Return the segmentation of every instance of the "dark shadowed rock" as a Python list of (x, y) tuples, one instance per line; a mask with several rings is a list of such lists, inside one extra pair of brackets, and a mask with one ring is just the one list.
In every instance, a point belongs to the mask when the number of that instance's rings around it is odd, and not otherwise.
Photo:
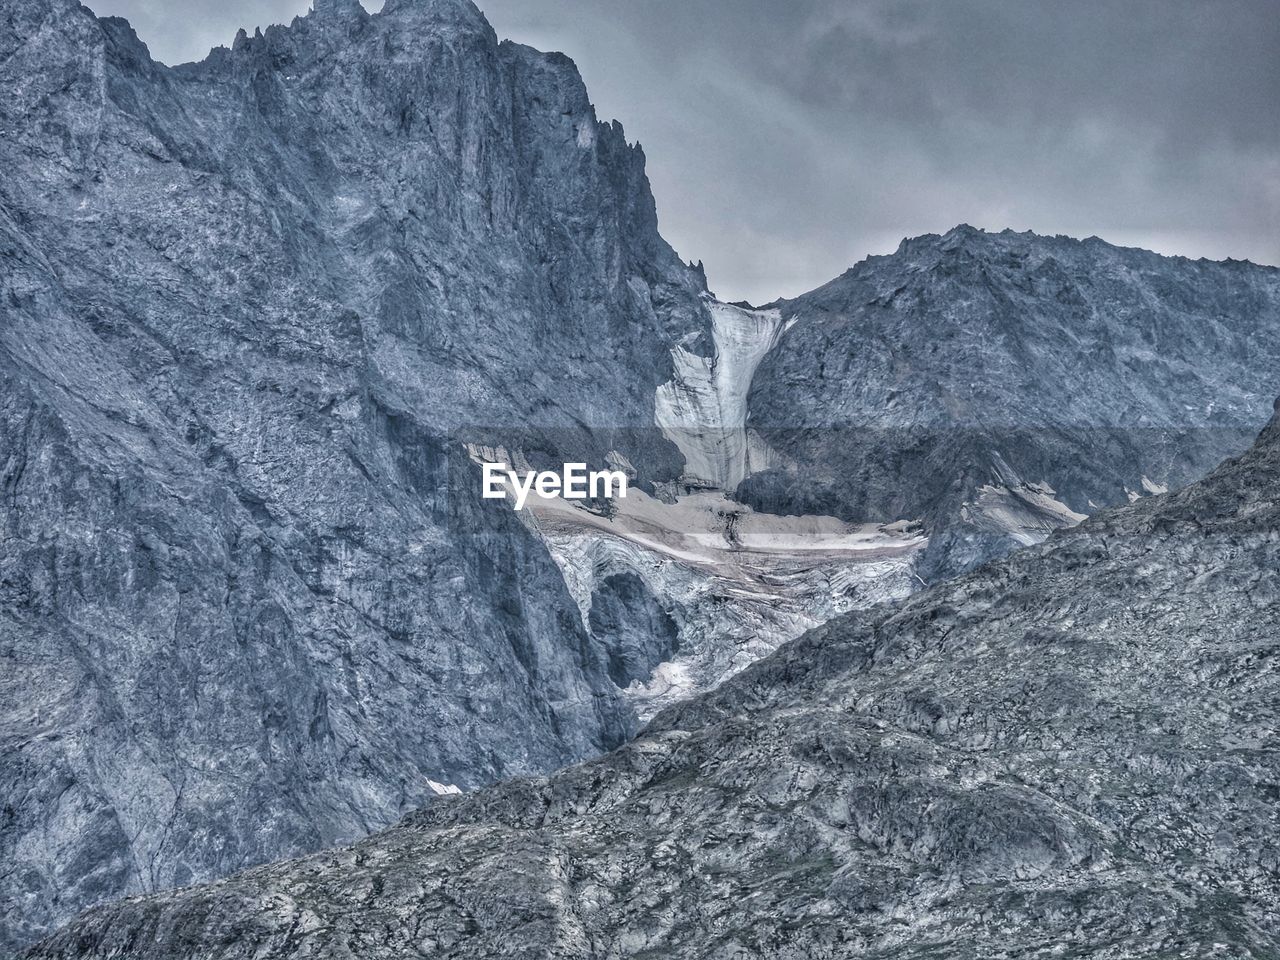
[(659, 664), (670, 659), (678, 650), (678, 627), (638, 576), (628, 572), (606, 576), (594, 590), (589, 615), (589, 625), (592, 635), (601, 641), (609, 651), (609, 674), (618, 688), (626, 688), (634, 681), (648, 679)]

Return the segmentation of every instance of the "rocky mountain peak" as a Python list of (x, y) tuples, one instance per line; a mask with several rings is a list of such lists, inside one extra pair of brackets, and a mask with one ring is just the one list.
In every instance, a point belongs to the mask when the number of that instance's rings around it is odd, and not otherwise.
[(987, 236), (986, 231), (972, 226), (966, 223), (961, 223), (940, 237), (940, 247), (945, 250), (956, 249), (968, 243), (979, 242)]
[(319, 19), (341, 20), (362, 19), (368, 16), (360, 0), (313, 0), (312, 7), (312, 13)]
[(362, 836), (434, 795), (433, 783), (469, 788), (505, 776), (543, 772), (611, 748), (634, 731), (638, 718), (610, 676), (612, 651), (593, 639), (547, 548), (508, 509), (479, 501), (466, 441), (483, 429), (558, 461), (627, 459), (655, 483), (679, 474), (679, 451), (652, 432), (654, 399), (677, 339), (708, 325), (700, 278), (661, 238), (642, 158), (614, 125), (599, 123), (571, 60), (499, 43), (472, 3), (399, 1), (367, 19), (339, 3), (237, 40), (196, 65), (157, 65), (124, 20), (100, 20), (73, 0), (0, 0), (0, 165), (7, 177), (0, 205), (0, 469), (7, 495), (0, 513), (0, 673), (46, 699), (0, 698), (0, 775), (26, 800), (6, 812), (0, 860), (29, 864), (19, 880), (0, 887), (0, 955), (89, 903), (187, 882)]
[(1055, 527), (1101, 508), (1183, 485), (1244, 448), (1268, 417), (1280, 360), (1280, 270), (1231, 262), (1188, 261), (1106, 243), (1007, 230), (992, 234), (963, 224), (947, 232), (906, 239), (893, 255), (871, 257), (812, 293), (774, 305), (791, 323), (757, 368), (749, 395), (750, 424), (776, 456), (775, 465), (746, 480), (738, 495), (760, 510), (829, 513), (852, 521), (922, 519), (933, 529), (926, 565), (943, 572), (991, 558), (1015, 542), (1034, 542)]
[(444, 25), (459, 29), (474, 30), (493, 36), (493, 30), (487, 19), (472, 0), (387, 0), (378, 15), (392, 19), (403, 24), (413, 22), (419, 26), (426, 24)]

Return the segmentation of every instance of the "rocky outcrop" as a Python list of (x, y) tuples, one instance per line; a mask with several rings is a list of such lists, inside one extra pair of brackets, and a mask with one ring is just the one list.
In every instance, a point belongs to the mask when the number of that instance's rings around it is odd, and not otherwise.
[(1180, 493), (1143, 499), (897, 605), (854, 614), (807, 634), (723, 685), (664, 713), (633, 742), (600, 760), (539, 780), (517, 780), (464, 797), (439, 799), (392, 830), (349, 848), (251, 871), (221, 883), (98, 908), (29, 953), (29, 958), (169, 958), (491, 956), (1025, 957), (1058, 955), (1060, 945), (1090, 957), (1204, 956), (1269, 957), (1277, 950), (1273, 918), (1280, 900), (1280, 848), (1276, 843), (1276, 717), (1280, 615), (1280, 421), (1277, 417), (1253, 450)]
[(625, 689), (634, 682), (646, 682), (660, 664), (671, 659), (679, 647), (679, 632), (676, 624), (637, 575), (631, 572), (606, 575), (594, 589), (588, 615), (588, 624), (592, 635), (604, 641), (609, 651), (609, 676), (619, 688)]
[(641, 150), (596, 117), (571, 61), (498, 40), (474, 6), (463, 0), (394, 0), (372, 17), (355, 2), (318, 3), (315, 13), (174, 69), (155, 63), (124, 21), (98, 18), (72, 0), (0, 0), (0, 313), (0, 685), (0, 772), (5, 806), (0, 828), (0, 954), (103, 899), (212, 878), (251, 864), (351, 840), (390, 823), (434, 794), (428, 781), (467, 787), (600, 754), (632, 733), (635, 715), (610, 678), (610, 653), (591, 638), (546, 549), (504, 507), (453, 494), (478, 480), (458, 452), (473, 429), (548, 428), (539, 455), (601, 461), (616, 446), (658, 480), (680, 474), (679, 451), (652, 431), (622, 436), (619, 426), (652, 426), (655, 390), (670, 379), (675, 330), (689, 348), (707, 328), (702, 279), (659, 238)]
[(923, 520), (931, 541), (919, 571), (927, 580), (964, 570), (1104, 507), (1198, 480), (1225, 457), (1243, 451), (1266, 419), (1280, 366), (1280, 270), (1246, 263), (1194, 261), (1115, 247), (1093, 237), (1083, 241), (1008, 231), (992, 235), (963, 225), (946, 234), (907, 239), (893, 255), (868, 258), (817, 291), (772, 305), (788, 322), (787, 330), (760, 363), (750, 389), (747, 426), (771, 452), (773, 462), (741, 483), (736, 496), (760, 510), (831, 514), (856, 522)]

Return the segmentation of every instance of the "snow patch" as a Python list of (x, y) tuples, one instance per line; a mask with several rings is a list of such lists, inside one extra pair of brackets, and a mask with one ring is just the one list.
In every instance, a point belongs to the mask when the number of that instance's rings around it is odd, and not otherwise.
[(1144, 475), (1141, 479), (1141, 486), (1149, 495), (1162, 495), (1168, 493), (1169, 487), (1165, 484), (1158, 483), (1150, 479)]
[(1053, 530), (1077, 525), (1088, 517), (1076, 512), (1056, 498), (1056, 491), (1048, 483), (1029, 483), (1021, 479), (1002, 457), (995, 453), (992, 458), (995, 476), (993, 482), (978, 489), (975, 499), (963, 507), (963, 519), (982, 530), (1007, 535), (1024, 547), (1043, 542)]
[(707, 358), (693, 353), (678, 345), (673, 351), (674, 378), (658, 388), (655, 400), (655, 422), (666, 437), (674, 442), (686, 459), (685, 476), (687, 484), (731, 491), (750, 473), (765, 466), (769, 455), (757, 438), (749, 440), (746, 429), (747, 399), (751, 383), (760, 363), (794, 321), (784, 321), (780, 310), (751, 310), (712, 300), (707, 302), (712, 321), (713, 356)]

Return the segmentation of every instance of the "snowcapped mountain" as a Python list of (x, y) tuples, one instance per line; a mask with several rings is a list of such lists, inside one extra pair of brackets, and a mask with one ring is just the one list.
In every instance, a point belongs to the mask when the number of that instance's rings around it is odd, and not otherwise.
[[(1183, 485), (1244, 444), (1263, 417), (1277, 366), (1277, 271), (1250, 265), (1193, 263), (1087, 242), (960, 230), (910, 241), (804, 297), (759, 308), (720, 303), (660, 236), (641, 149), (596, 115), (572, 61), (500, 40), (470, 0), (390, 0), (373, 16), (353, 0), (318, 0), (312, 13), (175, 68), (156, 63), (124, 20), (97, 17), (73, 0), (0, 0), (0, 521), (0, 771), (6, 788), (0, 834), (0, 949), (28, 943), (93, 903), (219, 878), (250, 865), (352, 842), (441, 797), (599, 756), (627, 741), (655, 713), (733, 676), (806, 631), (1076, 522), (1099, 507)], [(637, 493), (608, 514), (552, 498), (520, 513), (479, 498), (478, 450), (531, 466), (576, 461), (626, 470)]]

